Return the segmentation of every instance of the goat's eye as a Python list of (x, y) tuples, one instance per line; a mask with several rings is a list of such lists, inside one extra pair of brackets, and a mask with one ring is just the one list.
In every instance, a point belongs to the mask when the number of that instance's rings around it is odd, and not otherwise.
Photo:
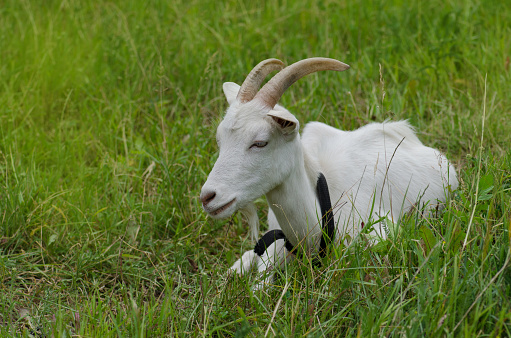
[(265, 147), (268, 143), (269, 142), (261, 141), (255, 141), (250, 147), (250, 148), (257, 147), (257, 148), (261, 148)]

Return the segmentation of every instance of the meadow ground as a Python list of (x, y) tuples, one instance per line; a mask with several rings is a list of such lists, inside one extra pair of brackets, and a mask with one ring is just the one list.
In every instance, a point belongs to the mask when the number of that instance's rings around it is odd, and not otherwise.
[[(0, 336), (79, 336), (84, 337), (133, 336), (347, 336), (511, 336), (511, 270), (510, 266), (511, 214), (511, 7), (501, 0), (384, 1), (380, 0), (329, 1), (180, 1), (5, 0), (0, 7)], [(240, 82), (258, 61), (275, 56), (288, 64), (312, 56), (333, 57), (352, 65), (345, 73), (324, 72), (302, 79), (286, 92), (281, 101), (302, 123), (318, 120), (349, 131), (372, 121), (410, 119), (423, 143), (443, 150), (457, 167), (461, 184), (445, 211), (432, 220), (411, 215), (401, 221), (401, 233), (375, 247), (367, 247), (362, 239), (350, 248), (336, 247), (321, 268), (311, 268), (307, 261), (287, 266), (271, 287), (259, 292), (250, 291), (258, 276), (228, 277), (225, 270), (251, 245), (246, 225), (239, 215), (222, 222), (206, 218), (197, 197), (216, 158), (215, 129), (226, 107), (221, 88), (223, 81)], [(263, 197), (257, 201), (263, 231), (267, 206)]]

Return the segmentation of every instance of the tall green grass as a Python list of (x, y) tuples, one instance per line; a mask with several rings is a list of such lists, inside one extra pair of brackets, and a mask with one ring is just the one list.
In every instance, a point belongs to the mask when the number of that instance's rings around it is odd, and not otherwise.
[[(305, 1), (109, 1), (6, 1), (0, 7), (0, 333), (4, 336), (263, 336), (405, 335), (410, 336), (506, 336), (511, 334), (511, 271), (509, 267), (511, 201), (511, 70), (511, 8), (503, 1), (489, 0), (408, 2), (374, 0), (309, 2)], [(250, 291), (258, 276), (229, 277), (225, 270), (251, 245), (246, 225), (238, 215), (222, 223), (205, 217), (197, 196), (216, 158), (215, 129), (226, 107), (221, 88), (223, 81), (241, 82), (252, 67), (264, 58), (277, 57), (288, 64), (312, 56), (334, 57), (351, 65), (349, 72), (314, 74), (296, 83), (281, 100), (303, 123), (317, 120), (347, 130), (384, 119), (410, 119), (423, 143), (443, 150), (457, 167), (461, 183), (447, 209), (436, 218), (426, 220), (413, 215), (401, 221), (401, 231), (392, 240), (370, 248), (363, 240), (348, 248), (334, 248), (321, 269), (312, 269), (307, 261), (295, 263), (280, 272), (275, 285), (261, 292)], [(263, 198), (257, 202), (262, 221), (267, 213)]]

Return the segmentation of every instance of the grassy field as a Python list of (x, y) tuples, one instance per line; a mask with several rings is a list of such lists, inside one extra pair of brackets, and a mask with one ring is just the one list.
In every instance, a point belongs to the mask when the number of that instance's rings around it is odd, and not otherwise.
[[(256, 336), (511, 336), (511, 69), (511, 7), (501, 0), (433, 1), (371, 0), (337, 1), (213, 1), (209, 0), (125, 1), (60, 0), (56, 1), (4, 0), (0, 6), (0, 336), (65, 337)], [(283, 270), (273, 286), (257, 293), (250, 291), (258, 276), (229, 277), (225, 270), (251, 245), (246, 224), (240, 216), (221, 222), (206, 218), (197, 197), (216, 158), (215, 129), (226, 107), (221, 88), (223, 81), (241, 82), (253, 66), (265, 58), (276, 57), (288, 64), (312, 56), (332, 57), (352, 65), (345, 73), (324, 72), (301, 79), (280, 100), (303, 124), (317, 120), (347, 130), (385, 119), (410, 119), (423, 143), (443, 150), (456, 166), (461, 183), (447, 209), (435, 219), (422, 219), (413, 215), (401, 221), (402, 231), (390, 240), (370, 248), (361, 240), (350, 248), (335, 248), (320, 269), (297, 263)], [(257, 203), (264, 231), (267, 205), (262, 197)]]

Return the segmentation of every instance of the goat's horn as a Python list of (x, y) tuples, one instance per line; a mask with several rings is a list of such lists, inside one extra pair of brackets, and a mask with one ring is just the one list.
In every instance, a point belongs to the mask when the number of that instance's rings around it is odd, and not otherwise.
[(249, 102), (254, 98), (258, 91), (262, 83), (269, 73), (274, 72), (272, 71), (282, 70), (285, 66), (283, 62), (277, 59), (268, 59), (263, 61), (262, 61), (253, 68), (244, 81), (239, 91), (237, 96), (237, 100), (243, 103)]
[(316, 58), (310, 58), (299, 61), (287, 67), (278, 73), (269, 81), (268, 81), (256, 95), (255, 98), (261, 100), (268, 106), (272, 108), (275, 106), (283, 94), (294, 82), (307, 75), (314, 72), (326, 70), (343, 71), (349, 69), (350, 66), (335, 59), (323, 58), (318, 57)]

